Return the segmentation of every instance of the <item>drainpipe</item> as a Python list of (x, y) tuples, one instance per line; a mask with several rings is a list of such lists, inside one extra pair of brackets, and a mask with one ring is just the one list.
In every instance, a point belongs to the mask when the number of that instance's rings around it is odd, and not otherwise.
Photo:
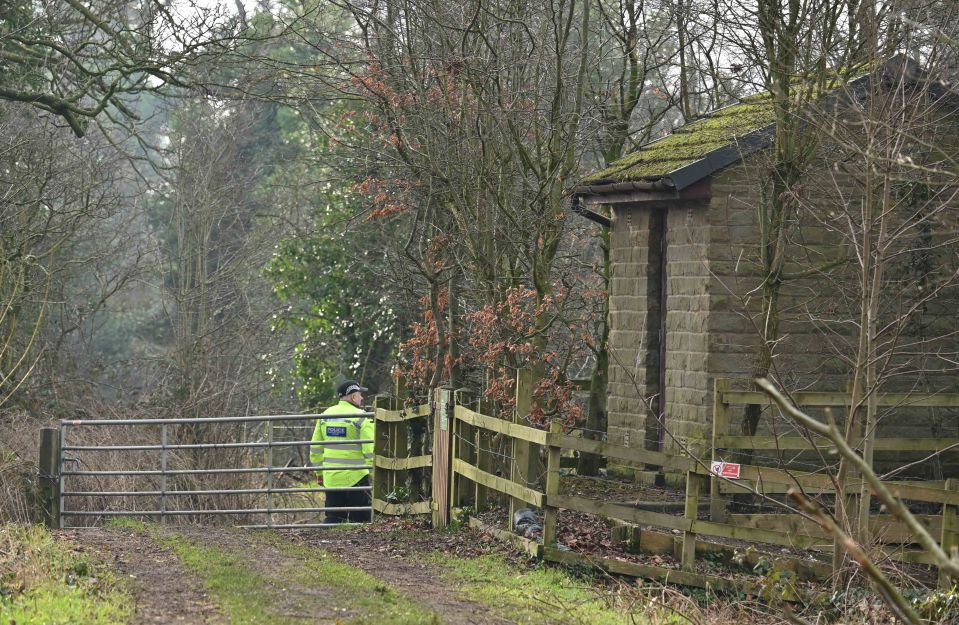
[(583, 204), (581, 195), (576, 194), (571, 197), (571, 210), (575, 213), (603, 226), (607, 228), (611, 226), (611, 222), (610, 218), (602, 214), (587, 208)]

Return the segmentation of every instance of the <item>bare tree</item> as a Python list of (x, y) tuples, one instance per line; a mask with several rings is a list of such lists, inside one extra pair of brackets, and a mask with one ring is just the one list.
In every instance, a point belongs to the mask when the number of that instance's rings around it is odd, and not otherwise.
[[(438, 6), (405, 1), (371, 8), (364, 4), (343, 5), (355, 16), (359, 37), (355, 54), (342, 59), (349, 83), (340, 87), (368, 102), (376, 142), (367, 154), (380, 179), (407, 190), (404, 212), (413, 234), (404, 240), (404, 253), (427, 285), (433, 318), (449, 320), (436, 305), (455, 268), (461, 296), (471, 292), (478, 302), (502, 302), (506, 288), (531, 286), (539, 303), (549, 298), (554, 288), (553, 266), (564, 233), (564, 187), (576, 171), (578, 158), (577, 135), (585, 104), (587, 38), (591, 13), (589, 4), (575, 2), (509, 3), (491, 6), (466, 2)], [(455, 349), (456, 329), (437, 322), (443, 352)], [(448, 238), (452, 246), (435, 264), (428, 252), (439, 234)], [(551, 318), (545, 315), (531, 340), (546, 345)]]
[[(108, 255), (108, 247), (97, 242), (97, 229), (114, 222), (125, 201), (119, 188), (125, 171), (104, 137), (97, 132), (80, 144), (57, 128), (35, 119), (27, 107), (7, 104), (2, 110), (0, 125), (5, 147), (0, 155), (4, 174), (0, 183), (0, 377), (0, 405), (11, 399), (37, 366), (55, 367), (55, 358), (65, 335), (77, 329), (77, 322), (102, 305), (106, 297), (123, 281), (124, 269), (105, 280), (98, 294), (85, 303), (62, 301), (70, 289), (68, 285)], [(68, 305), (70, 321), (62, 316)], [(42, 351), (48, 351), (48, 358), (39, 359)]]
[(91, 2), (76, 0), (44, 1), (6, 3), (0, 11), (0, 99), (25, 103), (57, 116), (67, 123), (77, 136), (83, 136), (90, 121), (103, 115), (129, 120), (138, 118), (131, 100), (146, 93), (165, 93), (170, 87), (181, 88), (198, 85), (197, 62), (205, 56), (222, 53), (238, 43), (236, 21), (218, 9), (205, 8), (198, 2), (169, 3), (152, 0), (98, 0)]

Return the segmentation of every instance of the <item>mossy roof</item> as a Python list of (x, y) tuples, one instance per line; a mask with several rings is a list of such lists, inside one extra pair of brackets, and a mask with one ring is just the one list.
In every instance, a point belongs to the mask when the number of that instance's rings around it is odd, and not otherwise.
[(583, 179), (580, 184), (588, 185), (661, 179), (675, 171), (699, 161), (711, 152), (735, 144), (739, 138), (774, 123), (775, 118), (771, 96), (765, 93), (745, 98), (740, 103), (717, 110), (701, 119), (676, 129), (672, 134), (644, 146), (607, 167)]
[[(683, 172), (679, 171), (701, 161), (710, 160), (709, 169), (713, 171), (739, 159), (746, 154), (771, 144), (773, 134), (765, 131), (774, 129), (775, 118), (774, 105), (769, 92), (746, 97), (738, 103), (715, 111), (700, 119), (678, 128), (670, 135), (646, 145), (599, 171), (586, 177), (579, 184), (584, 186), (657, 180), (670, 177), (681, 187), (704, 175), (702, 168), (691, 168)], [(844, 85), (848, 88), (858, 86), (872, 73), (878, 71), (896, 78), (904, 72), (919, 73), (919, 65), (904, 55), (897, 55), (884, 63), (864, 64), (839, 70), (820, 87), (809, 87), (813, 92), (804, 94), (811, 100), (817, 100), (836, 92)]]

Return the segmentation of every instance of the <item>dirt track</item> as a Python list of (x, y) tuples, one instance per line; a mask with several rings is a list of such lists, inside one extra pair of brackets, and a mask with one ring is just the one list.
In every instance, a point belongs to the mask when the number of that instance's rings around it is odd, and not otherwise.
[(218, 624), (227, 622), (220, 611), (209, 598), (202, 582), (185, 567), (171, 551), (159, 545), (144, 534), (125, 528), (94, 529), (71, 532), (70, 537), (111, 569), (127, 579), (135, 597), (135, 623), (147, 625), (168, 623), (199, 624)]
[[(342, 562), (363, 570), (436, 615), (436, 622), (452, 624), (507, 625), (511, 622), (490, 614), (486, 606), (462, 599), (455, 589), (445, 584), (436, 566), (428, 561), (428, 556), (439, 552), (476, 553), (497, 549), (495, 545), (481, 536), (447, 537), (413, 527), (388, 524), (348, 530), (306, 530), (284, 533), (280, 539), (321, 549), (338, 557)], [(69, 536), (103, 563), (129, 580), (136, 602), (134, 623), (148, 625), (171, 623), (215, 625), (229, 621), (204, 588), (204, 583), (181, 562), (171, 550), (160, 544), (147, 533), (128, 528), (104, 528), (72, 532)], [(310, 565), (307, 557), (290, 554), (253, 532), (218, 528), (183, 527), (173, 530), (194, 542), (211, 545), (236, 556), (237, 566), (250, 569), (272, 581), (275, 599), (268, 608), (270, 614), (307, 620), (312, 623), (342, 623), (357, 615), (351, 613), (349, 597), (331, 588), (305, 587), (297, 581), (296, 571)]]

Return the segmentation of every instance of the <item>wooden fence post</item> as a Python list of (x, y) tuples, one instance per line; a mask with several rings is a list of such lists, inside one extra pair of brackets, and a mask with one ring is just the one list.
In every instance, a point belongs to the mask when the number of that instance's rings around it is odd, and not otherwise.
[(548, 439), (547, 471), (544, 503), (543, 548), (549, 548), (556, 544), (558, 508), (551, 504), (551, 498), (555, 498), (559, 493), (561, 454), (561, 447), (555, 444), (552, 435), (562, 434), (563, 429), (561, 424), (555, 421), (550, 423), (550, 435)]
[[(711, 460), (716, 461), (721, 460), (718, 456), (718, 450), (722, 445), (722, 439), (729, 433), (730, 413), (723, 394), (731, 389), (731, 380), (718, 378), (714, 380), (713, 397), (713, 429), (711, 451)], [(714, 522), (725, 523), (727, 518), (726, 500), (721, 496), (721, 479), (713, 475), (710, 479), (710, 520)]]
[[(959, 519), (957, 519), (957, 511), (959, 507), (944, 502), (942, 516), (941, 543), (942, 548), (949, 556), (954, 556), (954, 549), (959, 548)], [(949, 590), (953, 583), (959, 580), (951, 580), (940, 568), (939, 575), (939, 588), (943, 590)], [(959, 480), (951, 478), (946, 480), (945, 487), (946, 490), (954, 491), (959, 490)]]
[(38, 462), (39, 476), (38, 490), (42, 518), (47, 526), (56, 529), (60, 528), (60, 483), (59, 474), (61, 450), (61, 446), (59, 429), (55, 428), (43, 427), (40, 432), (39, 464)]
[[(473, 436), (476, 453), (476, 465), (479, 470), (489, 473), (494, 473), (493, 462), (494, 457), (491, 449), (492, 443), (491, 436), (482, 428), (474, 428), (474, 432)], [(477, 511), (483, 510), (487, 506), (489, 499), (489, 491), (488, 487), (482, 485), (476, 481), (475, 486), (474, 495), (475, 507)], [(484, 406), (484, 402), (480, 402), (478, 412), (489, 415), (495, 414), (495, 410), (491, 410), (487, 413), (483, 411)]]
[(375, 513), (376, 501), (385, 501), (389, 490), (390, 473), (388, 469), (375, 467), (376, 457), (389, 457), (389, 423), (384, 421), (377, 421), (377, 411), (390, 406), (388, 398), (381, 396), (375, 396), (374, 401), (374, 462), (372, 492), (373, 505)]
[(433, 527), (439, 529), (445, 528), (449, 525), (450, 502), (450, 484), (454, 473), (451, 460), (451, 432), (454, 420), (452, 390), (447, 388), (439, 388), (435, 390), (434, 409), (434, 422), (432, 472), (432, 519)]
[[(531, 444), (526, 441), (513, 438), (512, 446), (511, 480), (524, 487), (535, 488), (536, 457), (531, 450)], [(525, 419), (532, 409), (533, 397), (533, 388), (532, 371), (528, 369), (521, 369), (517, 371), (515, 394), (515, 408), (513, 422), (518, 424)], [(508, 527), (512, 530), (515, 510), (528, 506), (523, 500), (510, 497)], [(520, 423), (525, 426), (529, 423)]]
[(684, 532), (681, 558), (682, 568), (687, 571), (694, 570), (695, 558), (696, 533), (692, 531), (692, 526), (698, 519), (698, 506), (702, 482), (702, 477), (690, 470), (687, 475), (685, 506), (684, 516), (690, 525), (690, 530)]

